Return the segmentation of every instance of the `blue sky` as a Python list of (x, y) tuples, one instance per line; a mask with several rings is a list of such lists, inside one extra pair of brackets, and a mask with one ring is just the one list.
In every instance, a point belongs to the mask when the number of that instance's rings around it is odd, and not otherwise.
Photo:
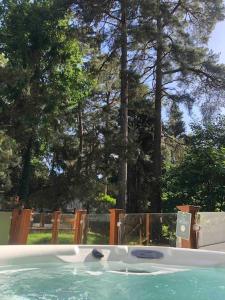
[(217, 24), (213, 32), (209, 41), (209, 48), (211, 48), (214, 52), (219, 53), (220, 53), (220, 61), (223, 63), (225, 63), (225, 21), (217, 23)]

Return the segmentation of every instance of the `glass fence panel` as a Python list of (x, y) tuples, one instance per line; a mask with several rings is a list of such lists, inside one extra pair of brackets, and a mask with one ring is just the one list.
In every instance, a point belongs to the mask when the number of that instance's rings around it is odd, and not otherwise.
[[(175, 234), (176, 230), (176, 214), (152, 214), (147, 213), (143, 214), (121, 214), (118, 225), (119, 244), (136, 245), (155, 245), (176, 246), (176, 238)], [(63, 244), (74, 244), (76, 240), (75, 234), (79, 235), (78, 241), (83, 244), (109, 244), (110, 222), (110, 214), (93, 214), (83, 215), (80, 222), (80, 231), (75, 230), (75, 214), (62, 214), (58, 226), (58, 240), (56, 236), (56, 243)], [(51, 244), (52, 240), (53, 214), (51, 213), (33, 213), (30, 228), (28, 239), (28, 244)]]
[(32, 213), (31, 226), (31, 227), (33, 230), (38, 229), (40, 230), (45, 229), (51, 229), (52, 225), (52, 214), (50, 213)]
[[(28, 238), (28, 244), (51, 244), (52, 235), (53, 219), (53, 214), (51, 213), (34, 213), (33, 212), (30, 226), (30, 230)], [(61, 244), (73, 244), (74, 242), (74, 227), (75, 215), (73, 214), (61, 214), (60, 221), (58, 227), (58, 243)]]
[(11, 222), (11, 217), (12, 213), (10, 212), (0, 212), (0, 245), (4, 245), (8, 244), (9, 239), (9, 235)]
[(199, 226), (198, 239), (198, 246), (201, 247), (215, 244), (224, 243), (225, 243), (225, 212), (200, 212), (202, 213), (198, 213), (198, 216), (197, 221)]
[(51, 243), (52, 233), (52, 213), (39, 213), (33, 212), (30, 225), (30, 229), (27, 242), (29, 244), (49, 244)]
[(82, 242), (86, 244), (100, 244), (105, 245), (109, 244), (109, 240), (110, 220), (110, 215), (108, 214), (87, 214), (84, 221), (85, 222), (84, 231), (83, 241)]
[(159, 214), (152, 214), (146, 213), (144, 214), (120, 214), (119, 231), (119, 244), (130, 245), (151, 245), (176, 246), (176, 226), (177, 214), (164, 214), (166, 213)]
[(74, 242), (74, 238), (75, 230), (74, 225), (75, 227), (75, 214), (62, 214), (60, 220), (58, 235), (58, 243), (61, 244), (73, 244)]

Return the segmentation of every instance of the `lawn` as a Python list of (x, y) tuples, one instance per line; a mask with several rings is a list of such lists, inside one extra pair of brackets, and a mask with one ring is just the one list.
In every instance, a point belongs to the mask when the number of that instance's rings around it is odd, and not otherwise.
[[(29, 234), (27, 244), (33, 245), (36, 244), (50, 244), (51, 242), (51, 232), (34, 232), (36, 233), (31, 233)], [(88, 232), (87, 239), (87, 244), (108, 244), (108, 237), (106, 236), (100, 235), (102, 234), (92, 232)], [(58, 239), (58, 243), (61, 244), (73, 244), (73, 233), (71, 232), (62, 232), (64, 233), (59, 233)]]

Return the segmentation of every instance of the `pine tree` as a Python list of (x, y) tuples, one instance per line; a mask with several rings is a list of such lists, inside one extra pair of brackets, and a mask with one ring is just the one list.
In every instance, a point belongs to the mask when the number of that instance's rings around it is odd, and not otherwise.
[(102, 43), (109, 53), (107, 60), (110, 60), (114, 56), (120, 57), (120, 77), (121, 81), (120, 92), (120, 96), (121, 100), (120, 105), (120, 113), (119, 124), (120, 128), (119, 141), (118, 145), (120, 150), (119, 153), (119, 166), (118, 176), (119, 180), (118, 184), (119, 188), (117, 202), (117, 207), (126, 209), (127, 195), (127, 158), (128, 136), (128, 85), (127, 74), (129, 66), (128, 65), (128, 30), (129, 24), (128, 20), (132, 14), (133, 3), (126, 0), (113, 1), (105, 3), (101, 1), (95, 0), (95, 2), (91, 1), (92, 5), (96, 9), (92, 10), (89, 9), (90, 1), (87, 1), (77, 1), (78, 4), (81, 10), (85, 21), (90, 24), (92, 22), (94, 30), (98, 29), (99, 24), (103, 24), (102, 28), (103, 43)]
[(177, 138), (181, 136), (185, 131), (185, 124), (183, 120), (183, 114), (180, 109), (178, 104), (176, 102), (172, 102), (169, 113), (169, 119), (167, 127), (168, 127), (168, 133), (174, 137)]
[[(140, 10), (141, 14), (133, 29), (135, 39), (138, 40), (141, 46), (137, 60), (142, 58), (145, 66), (144, 71), (142, 72), (144, 79), (151, 78), (155, 100), (155, 123), (154, 146), (154, 166), (155, 188), (151, 208), (153, 212), (161, 212), (161, 185), (162, 163), (161, 136), (162, 120), (161, 116), (162, 104), (171, 101), (176, 101), (186, 103), (190, 108), (198, 92), (199, 97), (204, 94), (204, 88), (218, 89), (224, 87), (224, 80), (221, 74), (221, 67), (216, 63), (215, 58), (206, 48), (206, 42), (213, 27), (216, 22), (221, 19), (223, 12), (223, 8), (222, 1), (217, 1), (215, 9), (214, 1), (198, 1), (186, 2), (178, 1), (178, 3), (162, 1), (143, 1), (140, 1)], [(204, 12), (204, 17), (200, 12), (201, 8)], [(195, 18), (196, 22), (191, 18)], [(146, 65), (146, 58), (148, 62)]]

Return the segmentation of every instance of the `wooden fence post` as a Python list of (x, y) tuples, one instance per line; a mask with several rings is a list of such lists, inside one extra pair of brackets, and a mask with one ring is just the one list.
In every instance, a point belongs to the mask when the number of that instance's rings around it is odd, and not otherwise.
[(19, 223), (20, 229), (17, 238), (17, 244), (26, 244), (27, 242), (28, 234), (29, 234), (31, 218), (32, 214), (32, 210), (30, 209), (23, 209), (21, 214), (20, 217), (20, 225)]
[(120, 214), (124, 214), (126, 212), (122, 209), (110, 209), (110, 231), (109, 244), (112, 245), (118, 245), (118, 226), (119, 218)]
[(16, 237), (18, 229), (19, 222), (19, 218), (20, 210), (18, 209), (13, 209), (11, 218), (11, 222), (9, 238), (9, 244), (14, 244), (16, 241)]
[(74, 244), (81, 244), (82, 240), (82, 239), (84, 224), (83, 224), (85, 216), (86, 216), (87, 212), (86, 210), (77, 210), (75, 213), (74, 230)]
[(198, 213), (199, 209), (199, 207), (198, 206), (188, 205), (182, 205), (180, 206), (176, 206), (178, 207), (176, 208), (182, 212), (191, 213), (191, 224), (190, 239), (188, 240), (181, 239), (181, 248), (184, 248), (197, 249), (197, 235), (195, 229), (194, 231), (194, 227), (196, 220), (196, 214)]
[(45, 213), (43, 212), (41, 213), (40, 214), (40, 222), (39, 226), (40, 228), (44, 228), (45, 224)]
[(150, 213), (146, 213), (146, 245), (149, 245), (150, 243), (150, 228), (151, 224)]
[(11, 224), (10, 233), (9, 244), (26, 244), (30, 228), (31, 217), (32, 211), (31, 209), (21, 209), (23, 210), (18, 209), (14, 209), (12, 213), (12, 217)]
[(57, 244), (58, 242), (58, 235), (60, 223), (61, 215), (61, 211), (55, 211), (54, 213), (53, 211), (52, 220), (52, 236), (51, 243), (53, 244)]

